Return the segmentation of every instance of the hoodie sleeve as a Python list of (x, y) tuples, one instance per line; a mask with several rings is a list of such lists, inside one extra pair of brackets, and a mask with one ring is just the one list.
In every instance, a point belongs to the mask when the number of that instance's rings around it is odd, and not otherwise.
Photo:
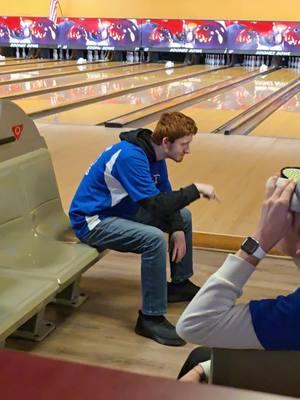
[(183, 221), (180, 214), (179, 210), (185, 207), (200, 197), (200, 195), (195, 185), (193, 184), (188, 186), (177, 191), (166, 192), (158, 194), (154, 196), (139, 201), (139, 204), (149, 212), (156, 218), (166, 221), (170, 227), (169, 233), (173, 233), (174, 231), (183, 230)]
[(162, 179), (158, 186), (155, 185), (150, 169), (148, 160), (145, 156), (144, 151), (137, 147), (134, 150), (125, 152), (118, 159), (119, 162), (115, 164), (116, 174), (117, 179), (133, 201), (137, 202), (156, 219), (161, 220), (168, 229), (167, 232), (170, 233), (184, 229), (184, 224), (180, 212), (181, 209), (200, 197), (198, 190), (194, 184), (173, 192), (168, 178), (167, 169), (165, 163), (162, 163), (158, 171)]

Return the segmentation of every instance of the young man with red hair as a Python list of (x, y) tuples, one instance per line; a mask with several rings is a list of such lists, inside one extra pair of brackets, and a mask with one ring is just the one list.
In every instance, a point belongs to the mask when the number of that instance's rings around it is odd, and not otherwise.
[[(167, 302), (190, 301), (200, 288), (188, 280), (193, 274), (192, 249), (192, 232), (191, 213), (184, 207), (203, 196), (209, 199), (215, 199), (215, 189), (210, 185), (195, 183), (178, 190), (172, 190), (168, 177), (166, 159), (181, 162), (186, 154), (190, 152), (189, 146), (197, 130), (195, 122), (180, 112), (164, 113), (153, 132), (147, 129), (138, 129), (120, 134), (121, 141), (106, 149), (90, 167), (81, 182), (72, 202), (69, 214), (74, 231), (81, 241), (100, 250), (111, 249), (122, 252), (134, 252), (142, 255), (141, 268), (142, 297), (143, 301), (135, 329), (136, 333), (150, 338), (164, 345), (178, 346), (186, 344), (177, 334), (174, 326), (170, 324), (164, 316), (167, 310)], [(166, 275), (166, 256), (168, 244), (165, 239), (164, 232), (169, 234), (171, 282), (167, 284)]]

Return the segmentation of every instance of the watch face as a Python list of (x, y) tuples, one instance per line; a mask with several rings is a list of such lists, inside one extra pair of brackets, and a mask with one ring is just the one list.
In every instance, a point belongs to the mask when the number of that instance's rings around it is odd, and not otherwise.
[(242, 249), (243, 250), (249, 254), (253, 254), (257, 249), (259, 246), (259, 242), (254, 239), (250, 237), (248, 237), (243, 243), (241, 247)]

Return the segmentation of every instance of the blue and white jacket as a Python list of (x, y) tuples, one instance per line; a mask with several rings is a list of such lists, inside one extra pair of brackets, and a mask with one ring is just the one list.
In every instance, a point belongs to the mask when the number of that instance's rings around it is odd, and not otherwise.
[(191, 185), (178, 191), (172, 191), (168, 176), (165, 160), (157, 161), (150, 138), (152, 131), (145, 129), (139, 129), (120, 134), (121, 141), (106, 149), (88, 169), (83, 178), (76, 192), (70, 207), (69, 215), (73, 229), (78, 237), (82, 238), (106, 218), (112, 216), (128, 219), (132, 219), (140, 206), (147, 208), (151, 212), (156, 213), (156, 217), (162, 217), (170, 221), (170, 231), (181, 230), (183, 224), (178, 210), (197, 198), (199, 198), (199, 194), (195, 186)]

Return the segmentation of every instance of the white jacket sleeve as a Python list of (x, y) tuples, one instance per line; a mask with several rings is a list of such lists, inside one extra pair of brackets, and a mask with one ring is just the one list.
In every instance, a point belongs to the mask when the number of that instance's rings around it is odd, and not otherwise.
[(177, 332), (182, 338), (188, 342), (210, 347), (263, 349), (256, 335), (253, 326), (249, 309), (249, 304), (242, 304), (236, 305), (236, 299), (242, 295), (242, 288), (255, 269), (252, 265), (235, 255), (229, 255), (220, 269), (209, 278), (199, 291), (185, 310), (179, 320), (176, 327)]

